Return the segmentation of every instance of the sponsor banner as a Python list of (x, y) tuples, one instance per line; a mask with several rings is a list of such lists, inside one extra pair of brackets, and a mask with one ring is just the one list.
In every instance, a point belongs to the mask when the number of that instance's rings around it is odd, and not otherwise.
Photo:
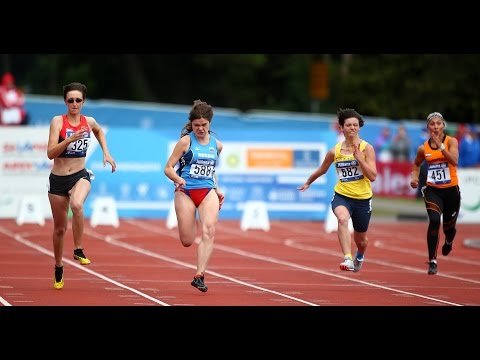
[(38, 127), (1, 127), (0, 133), (0, 218), (15, 218), (18, 214), (21, 198), (30, 194), (44, 194), (42, 207), (46, 217), (51, 217), (50, 207), (47, 195), (47, 183), (48, 177), (54, 161), (49, 160), (47, 156), (47, 146), (49, 131), (49, 126), (40, 126)]
[[(336, 138), (332, 132), (327, 131), (318, 136), (318, 140), (306, 142), (285, 141), (277, 142), (223, 141), (224, 147), (218, 166), (218, 176), (220, 187), (227, 196), (220, 216), (225, 219), (240, 219), (245, 202), (251, 200), (265, 200), (271, 219), (284, 219), (323, 220), (326, 215), (336, 179), (335, 171), (330, 171), (319, 179), (304, 193), (296, 190), (320, 164), (329, 148), (333, 146)], [(110, 164), (103, 165), (103, 152), (94, 137), (87, 152), (86, 167), (94, 172), (91, 191), (86, 201), (84, 211), (87, 218), (92, 215), (92, 205), (97, 197), (111, 196), (116, 200), (119, 218), (161, 218), (166, 219), (173, 199), (174, 184), (164, 175), (164, 166), (178, 138), (166, 137), (161, 130), (124, 128), (105, 129), (110, 152), (117, 162), (117, 170), (112, 175)], [(22, 196), (44, 194), (43, 210), (46, 218), (52, 218), (47, 193), (47, 183), (53, 162), (47, 158), (48, 126), (34, 127), (3, 128), (0, 134), (1, 157), (0, 218), (16, 218)]]
[(301, 192), (296, 189), (303, 184), (311, 173), (319, 167), (330, 147), (334, 145), (335, 137), (328, 132), (317, 142), (245, 142), (223, 141), (224, 147), (219, 159), (217, 174), (220, 189), (224, 192), (226, 199), (221, 211), (221, 217), (235, 219), (241, 217), (245, 201), (265, 201), (271, 219), (312, 220), (323, 220), (326, 216), (336, 179), (336, 173), (332, 170), (320, 178), (305, 192)]
[(247, 156), (247, 167), (250, 168), (271, 169), (282, 168), (286, 168), (291, 169), (293, 164), (293, 153), (291, 149), (286, 149), (252, 148), (248, 148), (246, 156)]
[(372, 183), (372, 187), (374, 196), (411, 198), (415, 198), (418, 189), (412, 189), (410, 185), (411, 178), (412, 164), (409, 162), (385, 162), (377, 161), (377, 175), (376, 180)]
[[(45, 218), (51, 218), (51, 214), (50, 205), (48, 199), (48, 178), (53, 165), (53, 160), (49, 160), (47, 156), (47, 147), (49, 132), (49, 126), (39, 126), (25, 127), (21, 126), (19, 127), (2, 127), (0, 133), (0, 218), (15, 218), (18, 214), (20, 202), (23, 196), (36, 195), (42, 194), (43, 203), (41, 203)], [(99, 145), (95, 138), (92, 138), (87, 156), (87, 162), (89, 157)], [(106, 134), (108, 129), (104, 128)]]
[(459, 179), (459, 184), (461, 195), (461, 203), (458, 221), (460, 223), (480, 223), (480, 169), (476, 168), (457, 168), (457, 175)]
[(0, 176), (3, 180), (7, 177), (38, 177), (44, 176), (50, 172), (53, 162), (47, 158), (48, 127), (29, 128), (17, 127), (3, 127), (0, 132)]
[(318, 142), (253, 142), (221, 141), (224, 145), (219, 161), (218, 172), (223, 174), (232, 173), (241, 173), (247, 171), (251, 173), (261, 172), (296, 173), (303, 173), (312, 171), (320, 165), (328, 150), (333, 145), (331, 136), (325, 135), (319, 137)]

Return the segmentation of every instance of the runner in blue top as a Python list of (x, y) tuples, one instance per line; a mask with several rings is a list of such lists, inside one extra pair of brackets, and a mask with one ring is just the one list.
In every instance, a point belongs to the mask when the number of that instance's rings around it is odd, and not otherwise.
[(202, 231), (202, 236), (197, 249), (197, 270), (191, 285), (203, 292), (209, 290), (204, 281), (204, 274), (213, 251), (215, 230), (219, 212), (224, 200), (224, 196), (218, 189), (215, 170), (219, 155), (223, 147), (222, 143), (211, 134), (210, 127), (213, 116), (213, 109), (208, 103), (196, 99), (189, 114), (189, 120), (181, 132), (181, 136), (167, 162), (164, 170), (165, 174), (175, 185), (175, 191), (174, 200), (180, 240), (183, 246), (188, 247), (194, 243), (196, 232), (196, 213), (198, 208), (199, 221)]

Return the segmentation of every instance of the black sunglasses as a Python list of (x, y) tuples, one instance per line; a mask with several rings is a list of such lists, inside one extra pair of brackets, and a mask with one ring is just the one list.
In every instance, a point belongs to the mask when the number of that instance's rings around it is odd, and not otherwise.
[(74, 99), (75, 98), (70, 98), (66, 101), (69, 103), (73, 103), (75, 101), (76, 103), (80, 103), (83, 102), (83, 99), (78, 98)]

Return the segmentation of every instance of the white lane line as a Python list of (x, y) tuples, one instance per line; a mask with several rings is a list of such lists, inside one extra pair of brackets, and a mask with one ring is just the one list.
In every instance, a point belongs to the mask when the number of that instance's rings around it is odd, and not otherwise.
[[(216, 243), (214, 248), (227, 252), (246, 257), (277, 264), (322, 274), (325, 275), (370, 286), (375, 287), (394, 292), (422, 298), (450, 305), (459, 306), (463, 306), (462, 304), (454, 303), (422, 295), (404, 291), (364, 281), (326, 271), (321, 270), (314, 268), (305, 266), (291, 262), (285, 261), (275, 258), (261, 255)], [(284, 241), (285, 245), (299, 248), (305, 250), (322, 252), (329, 255), (339, 256), (339, 252), (317, 248), (315, 247), (298, 244), (292, 240), (288, 239)], [(150, 227), (143, 227), (140, 223), (134, 222), (132, 224), (154, 232), (165, 233), (157, 228), (150, 229)], [(208, 271), (209, 273), (216, 274), (216, 273)], [(222, 275), (219, 277), (227, 278)]]
[[(461, 304), (455, 303), (442, 300), (418, 294), (404, 291), (368, 282), (345, 276), (340, 275), (330, 272), (302, 265), (287, 261), (285, 261), (274, 258), (256, 254), (221, 245), (214, 245), (220, 249), (243, 256), (282, 265), (313, 272), (328, 276), (337, 278), (353, 282), (394, 292), (422, 298), (450, 305), (459, 306), (464, 306)], [(287, 246), (295, 246), (293, 241), (287, 239), (285, 242)]]
[(5, 306), (12, 306), (12, 304), (11, 304), (3, 298), (1, 296), (0, 298), (0, 303)]
[[(368, 262), (392, 268), (397, 268), (414, 272), (420, 273), (424, 273), (426, 269), (422, 269), (394, 263), (390, 261), (384, 261), (368, 258)], [(336, 252), (308, 245), (304, 245), (296, 242), (292, 240), (286, 240), (286, 245), (289, 246), (309, 251), (327, 254), (328, 255), (338, 254)], [(480, 284), (480, 281), (441, 273), (438, 273), (434, 276), (438, 276), (477, 284)], [(419, 253), (418, 255), (424, 256), (424, 253)]]
[[(106, 236), (99, 234), (97, 234), (89, 230), (89, 235), (105, 241), (113, 245), (117, 246), (148, 256), (168, 262), (195, 270), (196, 266), (179, 260), (150, 251), (115, 239), (114, 236)], [(256, 289), (261, 291), (266, 292), (311, 306), (319, 306), (319, 305), (302, 299), (255, 285), (222, 274), (217, 272), (208, 270), (207, 273), (230, 281), (238, 284)]]
[[(382, 241), (376, 240), (373, 245), (378, 248), (399, 252), (404, 253), (417, 255), (425, 257), (426, 251), (419, 251), (408, 248), (389, 245)], [(480, 266), (480, 262), (476, 261), (459, 258), (451, 257), (442, 257), (442, 261), (447, 261), (460, 263), (470, 265)]]
[[(151, 296), (121, 283), (99, 273), (91, 270), (70, 260), (63, 258), (62, 260), (70, 265), (99, 278), (140, 296), (158, 304), (165, 306), (170, 306), (170, 305), (155, 298)], [(0, 227), (0, 232), (9, 237), (25, 245), (51, 257), (54, 258), (53, 252), (26, 239), (19, 235), (12, 233), (7, 229)]]

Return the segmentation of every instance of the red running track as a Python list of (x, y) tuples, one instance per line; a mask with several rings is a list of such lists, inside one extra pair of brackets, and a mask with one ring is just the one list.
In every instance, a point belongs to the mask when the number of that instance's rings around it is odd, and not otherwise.
[(86, 221), (84, 245), (86, 254), (93, 262), (88, 266), (81, 266), (73, 258), (73, 244), (70, 227), (65, 244), (64, 271), (65, 287), (57, 291), (53, 287), (54, 262), (51, 239), (52, 221), (48, 219), (45, 226), (34, 224), (16, 225), (15, 220), (0, 220), (0, 305), (9, 306), (122, 306), (134, 307), (155, 306), (285, 306), (289, 307), (320, 306), (480, 306), (480, 250), (463, 247), (463, 240), (480, 234), (480, 224), (459, 224), (453, 249), (448, 257), (438, 255), (438, 275), (427, 275), (426, 222), (404, 222), (386, 223), (372, 221), (369, 231), (369, 246), (362, 270), (358, 273), (339, 271), (342, 256), (335, 233), (325, 234), (322, 222), (307, 222), (271, 221), (271, 231), (255, 230), (241, 231), (239, 221), (220, 221), (217, 227), (215, 247), (204, 282), (210, 287), (207, 293), (201, 293), (190, 285), (195, 269), (196, 245), (184, 249), (178, 240), (177, 229), (167, 229), (164, 220), (146, 220), (122, 219), (119, 228), (101, 225), (92, 229)]

